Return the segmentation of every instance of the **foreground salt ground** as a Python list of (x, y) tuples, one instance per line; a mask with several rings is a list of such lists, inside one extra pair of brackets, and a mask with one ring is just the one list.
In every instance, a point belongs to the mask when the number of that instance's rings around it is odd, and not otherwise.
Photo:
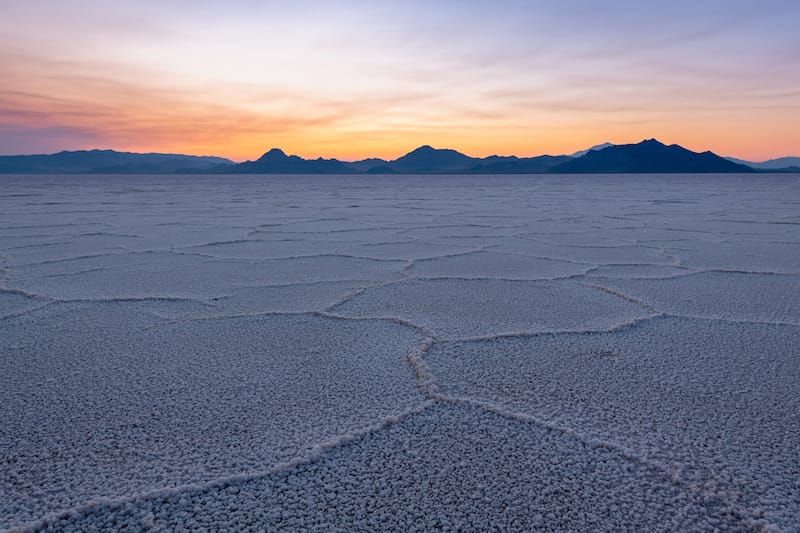
[(797, 176), (269, 177), (5, 177), (0, 200), (0, 529), (88, 530), (98, 529), (367, 530), (381, 529), (644, 530), (794, 530), (800, 520), (800, 180)]

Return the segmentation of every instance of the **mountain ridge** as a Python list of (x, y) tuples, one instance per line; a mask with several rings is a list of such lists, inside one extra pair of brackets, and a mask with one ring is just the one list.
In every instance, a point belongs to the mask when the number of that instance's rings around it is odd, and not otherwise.
[(474, 158), (452, 149), (436, 149), (429, 145), (423, 145), (394, 160), (386, 161), (381, 159), (365, 160), (347, 163), (332, 159), (305, 160), (297, 156), (288, 156), (279, 149), (272, 149), (255, 161), (248, 161), (234, 166), (233, 173), (394, 173), (398, 174), (431, 173), (443, 174), (450, 173), (468, 174), (477, 173), (491, 174), (502, 173), (732, 173), (756, 172), (753, 168), (727, 160), (709, 151), (697, 153), (675, 144), (668, 146), (654, 139), (647, 139), (637, 144), (616, 145), (605, 143), (577, 153), (583, 155), (575, 156), (557, 156), (545, 155), (525, 158), (495, 155), (482, 158)]
[(755, 162), (729, 157), (724, 158), (740, 164), (743, 164), (759, 170), (781, 170), (800, 167), (800, 157), (783, 157), (771, 159), (760, 162)]
[(798, 168), (775, 168), (775, 162), (800, 162), (800, 158), (781, 158), (771, 161), (773, 166), (763, 169), (742, 160), (722, 157), (709, 151), (694, 152), (676, 144), (666, 145), (655, 139), (646, 139), (638, 143), (617, 145), (605, 143), (568, 155), (543, 155), (527, 157), (493, 155), (485, 157), (472, 157), (448, 148), (438, 149), (428, 145), (423, 145), (393, 160), (371, 158), (350, 162), (324, 158), (310, 159), (288, 154), (279, 148), (271, 148), (257, 159), (238, 163), (221, 157), (172, 154), (119, 152), (112, 150), (94, 150), (66, 151), (50, 154), (0, 156), (0, 173), (36, 174), (73, 173), (85, 174), (98, 173), (136, 174), (167, 173), (294, 174), (429, 174), (592, 173), (732, 173), (755, 172), (796, 172)]
[(91, 174), (104, 173), (112, 174), (153, 173), (184, 173), (210, 170), (222, 166), (235, 164), (230, 159), (213, 156), (194, 156), (179, 154), (145, 153), (124, 152), (106, 149), (95, 149), (93, 150), (63, 151), (52, 154), (43, 154), (0, 156), (0, 173), (52, 174), (59, 173)]
[(647, 139), (637, 144), (616, 145), (597, 150), (592, 150), (580, 157), (571, 159), (551, 169), (557, 173), (726, 173), (755, 172), (752, 168), (728, 160), (709, 151), (701, 152), (694, 152), (675, 144), (667, 146), (655, 139)]
[(586, 149), (575, 152), (569, 155), (571, 158), (580, 157), (592, 151), (596, 151), (604, 149), (615, 145), (609, 142), (603, 142), (605, 143), (598, 144)]

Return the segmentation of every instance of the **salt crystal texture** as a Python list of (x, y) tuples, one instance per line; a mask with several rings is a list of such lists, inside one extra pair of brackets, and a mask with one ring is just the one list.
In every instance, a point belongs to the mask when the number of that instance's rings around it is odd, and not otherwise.
[(800, 219), (797, 209), (800, 183), (795, 175), (721, 176), (22, 176), (4, 175), (0, 184), (0, 529), (21, 530), (458, 530), (792, 530), (800, 521)]

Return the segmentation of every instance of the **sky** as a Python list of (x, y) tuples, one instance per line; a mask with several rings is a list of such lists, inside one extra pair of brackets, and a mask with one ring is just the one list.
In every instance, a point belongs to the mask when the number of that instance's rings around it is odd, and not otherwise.
[(619, 144), (650, 138), (755, 161), (800, 153), (800, 0), (543, 1), (489, 0), (316, 1), (196, 0), (0, 0), (0, 154), (48, 153), (64, 150), (103, 148), (133, 151), (221, 155), (238, 161), (256, 158), (273, 146), (304, 157), (333, 157), (350, 160), (372, 157), (395, 158), (423, 144), (457, 149), (472, 156), (565, 154), (607, 141)]

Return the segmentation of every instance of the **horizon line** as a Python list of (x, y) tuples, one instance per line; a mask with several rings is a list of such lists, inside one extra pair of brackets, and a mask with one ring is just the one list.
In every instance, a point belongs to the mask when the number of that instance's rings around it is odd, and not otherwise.
[[(443, 148), (437, 148), (427, 143), (421, 144), (390, 159), (377, 156), (368, 156), (357, 159), (345, 159), (337, 157), (307, 156), (296, 154), (276, 146), (271, 147), (254, 158), (239, 159), (208, 153), (200, 154), (181, 152), (167, 151), (136, 151), (124, 149), (108, 148), (87, 148), (65, 149), (52, 152), (0, 154), (0, 157), (17, 157), (50, 156), (62, 153), (93, 152), (110, 152), (145, 155), (162, 155), (185, 156), (203, 158), (216, 158), (228, 160), (235, 164), (256, 161), (261, 157), (273, 150), (279, 150), (289, 157), (295, 156), (307, 160), (335, 160), (346, 163), (352, 163), (372, 159), (379, 159), (392, 162), (421, 148), (427, 147), (437, 150), (451, 150), (474, 159), (484, 159), (490, 157), (505, 157), (532, 158), (546, 156), (556, 157), (567, 156), (584, 151), (588, 151), (597, 146), (608, 144), (615, 146), (636, 145), (651, 139), (667, 146), (676, 145), (695, 152), (679, 143), (666, 143), (659, 140), (655, 137), (649, 137), (636, 142), (614, 143), (607, 141), (567, 153), (554, 154), (546, 153), (531, 155), (504, 154), (496, 153), (485, 156), (472, 156), (456, 148), (447, 147)], [(763, 163), (778, 159), (800, 157), (800, 155), (783, 155), (759, 161), (746, 159), (735, 156), (719, 154), (710, 150), (702, 150), (710, 152), (727, 159), (731, 158), (752, 163)], [(695, 153), (702, 153), (700, 150)]]

